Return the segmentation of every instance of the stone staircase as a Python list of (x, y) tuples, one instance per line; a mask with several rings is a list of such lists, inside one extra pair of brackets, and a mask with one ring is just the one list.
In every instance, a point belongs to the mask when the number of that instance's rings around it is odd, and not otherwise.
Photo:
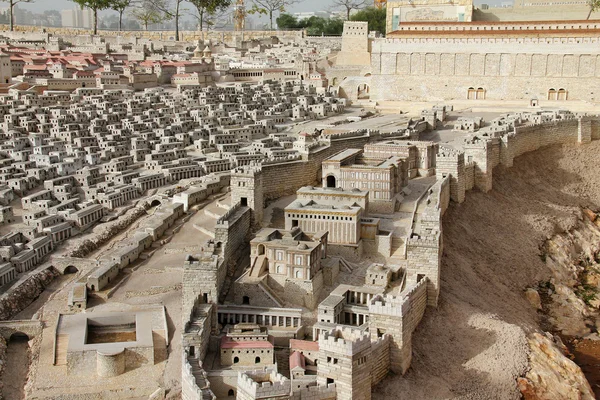
[(344, 259), (343, 258), (339, 258), (339, 263), (342, 270), (343, 268), (346, 272), (351, 273), (352, 273), (353, 269), (354, 269), (352, 265)]
[(404, 260), (405, 258), (405, 242), (404, 238), (400, 237), (392, 236), (392, 239), (391, 258), (399, 260)]
[(268, 297), (276, 303), (278, 307), (284, 307), (284, 303), (274, 291), (262, 282), (261, 281), (258, 285), (258, 286)]
[(188, 361), (192, 368), (192, 374), (195, 378), (196, 384), (202, 391), (203, 396), (202, 397), (203, 400), (212, 400), (212, 393), (209, 389), (209, 384), (206, 375), (205, 371), (200, 367), (198, 363), (198, 359), (192, 357), (188, 357)]
[(67, 352), (69, 340), (69, 334), (60, 334), (56, 336), (55, 351), (55, 365), (67, 365)]

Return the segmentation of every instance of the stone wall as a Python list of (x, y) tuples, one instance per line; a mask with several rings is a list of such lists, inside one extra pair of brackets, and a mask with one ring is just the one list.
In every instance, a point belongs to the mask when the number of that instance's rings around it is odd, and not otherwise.
[(374, 40), (371, 56), (371, 67), (372, 71), (370, 96), (371, 100), (417, 100), (421, 101), (462, 100), (469, 98), (469, 89), (482, 89), (481, 98), (499, 100), (519, 99), (528, 100), (532, 98), (548, 99), (549, 89), (564, 89), (566, 100), (596, 101), (599, 97), (592, 88), (600, 84), (600, 64), (595, 48), (600, 41), (598, 37), (577, 37), (535, 38), (505, 38), (501, 37), (483, 38), (439, 38), (439, 33), (432, 33), (430, 37), (387, 39)]
[[(306, 160), (264, 165), (262, 167), (264, 190), (264, 199), (269, 200), (276, 199), (283, 196), (293, 194), (300, 188), (304, 186), (316, 185), (321, 178), (321, 165), (324, 160), (339, 152), (348, 148), (362, 148), (367, 142), (392, 138), (394, 134), (381, 135), (376, 131), (366, 131), (357, 135), (330, 135), (330, 142), (326, 146), (308, 154)], [(400, 133), (394, 135), (399, 139)], [(287, 177), (282, 180), (281, 177)]]
[(9, 319), (24, 309), (35, 300), (54, 279), (60, 275), (60, 272), (53, 267), (49, 267), (31, 275), (23, 281), (19, 283), (17, 287), (0, 297), (0, 320), (5, 320)]
[(372, 343), (371, 370), (371, 387), (376, 385), (386, 377), (390, 369), (390, 345), (391, 339), (389, 335), (384, 335), (383, 337)]
[[(222, 41), (229, 44), (242, 39), (247, 40), (269, 38), (276, 35), (281, 41), (293, 41), (301, 39), (305, 36), (305, 31), (246, 31), (242, 32), (234, 31), (214, 31), (202, 32), (197, 31), (179, 31), (181, 41), (195, 42), (200, 39), (205, 40)], [(175, 37), (175, 31), (119, 31), (100, 30), (97, 34), (107, 39), (107, 42), (113, 42), (110, 38), (115, 38), (113, 43), (116, 43), (116, 38), (120, 36), (128, 38), (138, 38), (149, 39), (155, 41), (172, 41)], [(32, 26), (25, 26), (17, 25), (15, 28), (16, 33), (38, 33), (43, 34), (44, 32), (69, 39), (70, 36), (90, 35), (92, 30), (76, 28), (61, 28), (49, 27), (43, 28)], [(8, 25), (0, 25), (1, 34), (6, 35), (11, 35)]]

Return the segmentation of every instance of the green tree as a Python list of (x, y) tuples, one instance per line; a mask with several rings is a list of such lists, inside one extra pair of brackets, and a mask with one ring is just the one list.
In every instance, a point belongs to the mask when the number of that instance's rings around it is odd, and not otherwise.
[(297, 2), (297, 0), (253, 0), (253, 4), (252, 8), (247, 12), (250, 14), (255, 14), (266, 15), (269, 17), (270, 25), (270, 29), (273, 30), (273, 17), (275, 12), (284, 13), (286, 7)]
[(382, 34), (385, 34), (386, 30), (386, 8), (379, 9), (375, 7), (368, 7), (362, 10), (361, 10), (354, 14), (351, 18), (352, 21), (364, 21), (368, 22), (368, 27), (369, 31), (377, 31)]
[(31, 0), (0, 0), (1, 1), (9, 3), (8, 6), (9, 17), (10, 31), (14, 31), (14, 6), (19, 3), (23, 2), (24, 3), (28, 3), (33, 1)]
[(141, 23), (145, 30), (148, 30), (148, 24), (156, 24), (164, 21), (168, 19), (168, 17), (162, 10), (166, 5), (163, 0), (142, 0), (137, 7), (133, 8), (130, 14)]
[(98, 11), (101, 10), (107, 9), (111, 7), (112, 1), (110, 0), (71, 0), (83, 8), (86, 7), (92, 10), (93, 14), (93, 34), (96, 35), (98, 27)]
[(196, 17), (198, 20), (200, 30), (202, 33), (205, 25), (210, 25), (211, 21), (210, 17), (214, 15), (219, 12), (223, 12), (231, 6), (232, 0), (188, 0), (191, 4), (195, 6), (197, 13)]
[(588, 12), (587, 19), (589, 20), (590, 17), (593, 12), (600, 10), (600, 0), (588, 0), (589, 14)]
[(276, 20), (277, 25), (279, 29), (295, 29), (299, 28), (297, 18), (290, 14), (284, 13), (279, 16)]
[(122, 29), (123, 16), (127, 8), (130, 8), (137, 1), (135, 0), (111, 0), (111, 4), (110, 8), (113, 10), (117, 11), (119, 15), (118, 26), (119, 33)]

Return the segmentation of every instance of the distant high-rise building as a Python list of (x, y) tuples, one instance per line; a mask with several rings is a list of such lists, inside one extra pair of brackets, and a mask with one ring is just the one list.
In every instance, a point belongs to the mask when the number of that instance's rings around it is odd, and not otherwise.
[(70, 10), (61, 10), (62, 23), (62, 27), (67, 27), (80, 28), (91, 29), (93, 22), (93, 13), (91, 9), (87, 8), (82, 9), (77, 8)]

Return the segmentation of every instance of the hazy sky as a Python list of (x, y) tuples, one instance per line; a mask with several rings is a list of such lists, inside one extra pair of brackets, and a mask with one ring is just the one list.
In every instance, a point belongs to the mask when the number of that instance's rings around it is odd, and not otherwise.
[[(78, 6), (76, 3), (68, 0), (35, 0), (31, 3), (19, 3), (18, 6), (31, 11), (37, 11), (37, 12), (51, 9), (55, 9), (59, 10), (64, 9), (71, 9)], [(294, 12), (312, 11), (323, 10), (328, 10), (331, 6), (332, 0), (302, 0), (296, 4), (292, 5), (289, 11)], [(251, 4), (251, 0), (246, 0), (247, 3)]]

